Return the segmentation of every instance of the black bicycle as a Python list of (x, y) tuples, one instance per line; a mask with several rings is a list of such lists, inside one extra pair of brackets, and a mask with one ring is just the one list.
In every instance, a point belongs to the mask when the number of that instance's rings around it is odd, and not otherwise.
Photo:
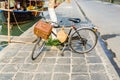
[[(63, 48), (61, 54), (62, 55), (64, 55), (63, 50), (64, 52), (65, 47), (67, 46), (73, 51), (77, 53), (87, 53), (93, 49), (96, 45), (98, 37), (97, 38), (96, 30), (95, 28), (83, 27), (77, 28), (74, 24), (76, 23), (80, 23), (81, 20), (78, 18), (69, 18), (68, 20), (72, 22), (73, 24), (72, 24), (70, 29), (69, 30), (67, 40), (63, 43), (60, 44), (64, 47)], [(44, 40), (40, 37), (38, 38), (37, 39), (36, 44), (35, 44), (33, 49), (32, 52), (32, 57), (31, 55), (32, 60), (35, 60), (40, 54), (44, 48), (46, 41)], [(56, 36), (56, 34), (52, 31), (51, 33)], [(75, 31), (72, 31), (73, 30)]]

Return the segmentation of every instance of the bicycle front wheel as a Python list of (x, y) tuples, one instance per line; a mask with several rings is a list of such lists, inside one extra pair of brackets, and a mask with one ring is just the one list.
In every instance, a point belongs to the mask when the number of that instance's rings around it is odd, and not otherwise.
[(83, 28), (79, 29), (72, 34), (69, 39), (69, 47), (74, 51), (78, 53), (86, 53), (92, 50), (95, 46), (97, 42), (97, 36), (96, 31), (95, 33), (92, 29), (88, 28)]
[(38, 38), (36, 43), (33, 48), (31, 57), (32, 59), (33, 60), (34, 60), (39, 56), (43, 49), (45, 45), (45, 41), (42, 41), (42, 38)]

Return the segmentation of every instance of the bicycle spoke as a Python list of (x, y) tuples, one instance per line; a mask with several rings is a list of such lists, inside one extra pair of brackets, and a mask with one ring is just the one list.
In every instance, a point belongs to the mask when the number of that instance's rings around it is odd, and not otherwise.
[(41, 54), (41, 53), (45, 45), (45, 41), (43, 41), (40, 39), (38, 39), (32, 51), (32, 56), (31, 56), (33, 61), (34, 60)]
[[(88, 28), (83, 28), (78, 30), (77, 29), (77, 33), (75, 32), (72, 34), (69, 40), (69, 45), (73, 51), (80, 53), (84, 53), (88, 52), (94, 48), (96, 44), (97, 40), (97, 37), (95, 33), (93, 33), (95, 32)], [(80, 37), (77, 37), (77, 34), (80, 34)]]

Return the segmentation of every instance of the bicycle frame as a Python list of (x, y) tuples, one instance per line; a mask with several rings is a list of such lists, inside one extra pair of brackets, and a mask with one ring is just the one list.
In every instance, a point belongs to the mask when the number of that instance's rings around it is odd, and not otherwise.
[[(97, 38), (96, 29), (86, 28), (77, 28), (74, 24), (74, 23), (79, 23), (79, 21), (77, 22), (77, 19), (70, 19), (72, 20), (68, 20), (71, 21), (73, 23), (70, 28), (68, 32), (68, 36), (65, 42), (64, 42), (60, 44), (63, 48), (62, 47), (61, 55), (64, 56), (64, 53), (63, 53), (65, 49), (66, 46), (71, 47), (69, 48), (75, 52), (80, 53), (86, 53), (92, 50), (95, 46), (97, 42)], [(32, 60), (35, 60), (40, 54), (44, 46), (45, 42), (45, 40), (41, 41), (41, 39), (42, 38), (38, 38), (37, 41), (37, 42), (34, 47), (32, 51)], [(87, 41), (89, 42), (91, 41), (88, 41), (89, 39), (89, 36), (87, 39), (86, 37), (81, 35), (80, 31), (82, 31), (82, 30), (86, 32), (86, 31), (90, 32), (88, 31), (92, 32), (92, 33), (94, 37), (94, 41), (96, 41), (92, 44), (90, 44), (91, 46), (88, 45), (90, 47), (87, 47), (87, 42)], [(77, 47), (78, 47), (82, 46), (80, 50), (77, 50), (76, 47), (73, 46), (77, 46), (75, 45), (72, 46), (72, 44), (76, 44), (76, 43), (71, 43), (74, 42), (75, 39), (75, 42), (77, 42), (78, 46)], [(56, 33), (52, 31), (51, 34), (53, 34), (56, 38), (57, 36), (57, 34)], [(41, 45), (37, 45), (40, 43), (41, 42)], [(73, 34), (72, 31), (72, 30), (74, 30)], [(38, 50), (39, 47), (40, 50)], [(87, 49), (84, 49), (85, 48)], [(34, 55), (35, 54), (37, 55)]]
[[(68, 37), (66, 41), (68, 41), (70, 35), (72, 31), (72, 28), (70, 28), (68, 33)], [(52, 31), (52, 33), (56, 38), (57, 36), (57, 34), (56, 33)]]
[[(71, 26), (71, 27), (68, 32), (68, 37), (66, 41), (67, 43), (69, 38), (69, 37), (73, 29), (78, 35), (79, 39), (83, 41), (83, 40), (79, 33), (78, 33), (77, 29), (74, 24), (73, 22)], [(57, 37), (56, 32), (55, 34), (52, 30), (52, 34), (56, 37)]]

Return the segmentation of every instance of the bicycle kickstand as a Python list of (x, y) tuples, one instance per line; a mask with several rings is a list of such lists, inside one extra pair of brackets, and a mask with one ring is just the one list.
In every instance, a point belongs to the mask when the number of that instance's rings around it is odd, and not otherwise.
[(68, 44), (65, 44), (62, 50), (61, 55), (62, 56), (64, 56), (64, 51), (67, 45)]

